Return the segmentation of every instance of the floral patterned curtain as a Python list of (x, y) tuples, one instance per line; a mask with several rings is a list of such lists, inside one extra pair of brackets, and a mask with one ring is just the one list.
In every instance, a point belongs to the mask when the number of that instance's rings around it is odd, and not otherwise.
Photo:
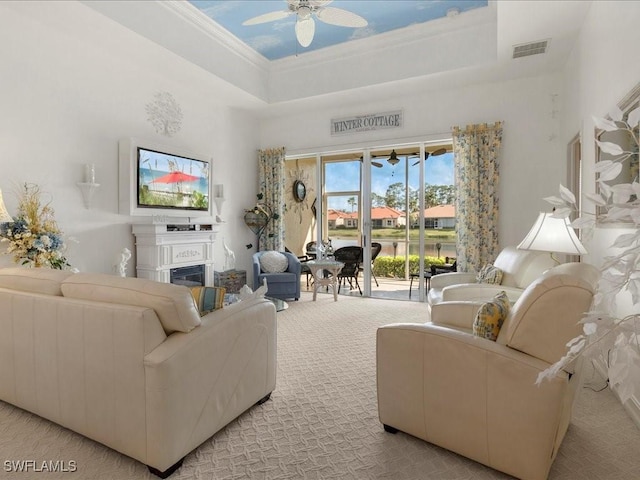
[(263, 198), (258, 202), (265, 205), (272, 218), (265, 228), (259, 240), (260, 251), (269, 250), (284, 251), (284, 234), (285, 236), (283, 217), (285, 202), (285, 170), (284, 166), (285, 156), (285, 147), (271, 149), (259, 150), (258, 155), (259, 183), (259, 191)]
[(453, 145), (455, 168), (455, 179), (457, 190), (456, 200), (457, 262), (459, 271), (479, 271), (484, 265), (493, 261), (498, 252), (499, 184), (499, 156), (502, 139), (502, 121), (491, 125), (469, 125), (463, 130), (458, 127), (453, 127)]

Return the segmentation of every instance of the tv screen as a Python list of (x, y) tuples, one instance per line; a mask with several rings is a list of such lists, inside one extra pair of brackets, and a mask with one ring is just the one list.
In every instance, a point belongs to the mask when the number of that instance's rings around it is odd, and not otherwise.
[(210, 175), (210, 164), (205, 161), (160, 152), (149, 149), (137, 147), (137, 205), (141, 208), (174, 209), (200, 211), (208, 211), (209, 207)]

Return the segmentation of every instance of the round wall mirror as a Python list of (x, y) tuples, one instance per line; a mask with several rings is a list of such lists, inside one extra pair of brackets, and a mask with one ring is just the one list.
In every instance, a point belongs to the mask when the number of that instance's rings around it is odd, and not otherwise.
[(297, 202), (301, 202), (305, 200), (306, 194), (306, 187), (304, 183), (300, 180), (296, 180), (294, 183), (293, 188), (293, 194), (294, 198)]

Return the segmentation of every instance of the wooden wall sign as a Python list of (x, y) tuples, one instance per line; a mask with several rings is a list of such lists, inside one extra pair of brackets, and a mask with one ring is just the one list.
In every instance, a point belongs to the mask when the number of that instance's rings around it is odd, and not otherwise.
[(395, 128), (399, 128), (403, 126), (403, 110), (398, 110), (389, 112), (377, 113), (332, 119), (331, 120), (331, 135), (340, 135), (359, 132), (363, 132), (382, 129)]

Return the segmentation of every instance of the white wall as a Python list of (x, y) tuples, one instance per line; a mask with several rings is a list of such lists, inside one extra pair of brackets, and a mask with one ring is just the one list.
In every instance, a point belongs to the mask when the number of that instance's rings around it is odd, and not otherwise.
[[(426, 140), (451, 138), (451, 126), (504, 121), (500, 187), (500, 220), (499, 235), (501, 246), (517, 245), (524, 237), (536, 219), (539, 211), (550, 208), (541, 198), (557, 193), (559, 182), (566, 182), (565, 144), (559, 140), (559, 120), (552, 119), (552, 95), (557, 95), (557, 105), (562, 102), (562, 83), (560, 75), (547, 75), (539, 77), (482, 84), (450, 89), (426, 90), (406, 94), (402, 84), (391, 85), (385, 90), (378, 88), (371, 94), (367, 91), (355, 91), (291, 104), (262, 120), (260, 128), (261, 144), (267, 146), (286, 145), (288, 154), (332, 151), (367, 145), (388, 145), (417, 139)], [(330, 119), (344, 116), (398, 110), (404, 110), (404, 127), (396, 130), (384, 130), (334, 137), (330, 135)]]
[[(582, 135), (583, 174), (582, 181), (584, 193), (595, 193), (595, 159), (594, 126), (591, 115), (604, 116), (640, 81), (640, 29), (638, 25), (640, 18), (640, 2), (616, 1), (595, 1), (592, 5), (581, 31), (579, 40), (566, 67), (564, 76), (565, 88), (568, 93), (562, 127), (563, 139), (565, 143), (579, 131)], [(609, 247), (617, 236), (625, 231), (618, 228), (600, 228), (595, 231), (592, 239), (585, 244), (589, 251), (588, 262), (601, 265), (605, 256), (613, 253)], [(621, 295), (618, 299), (619, 316), (638, 311), (638, 305), (633, 305), (629, 295)], [(635, 398), (627, 406), (640, 426), (640, 385), (636, 385)], [(593, 207), (586, 209), (593, 212)]]
[[(1, 169), (0, 184), (9, 211), (15, 214), (17, 203), (16, 192), (24, 182), (37, 183), (50, 195), (58, 223), (64, 233), (80, 241), (70, 246), (68, 258), (79, 270), (111, 273), (123, 246), (135, 251), (131, 229), (132, 217), (118, 214), (118, 139), (130, 136), (201, 153), (214, 159), (213, 184), (224, 183), (227, 199), (223, 216), (227, 221), (220, 234), (237, 254), (238, 268), (249, 268), (251, 260), (244, 255), (244, 245), (253, 241), (253, 235), (242, 221), (242, 209), (255, 204), (258, 125), (255, 114), (245, 109), (256, 107), (251, 98), (243, 99), (243, 93), (121, 26), (82, 4), (74, 2), (0, 2), (0, 56), (2, 63), (0, 82), (0, 103), (3, 107), (0, 122)], [(183, 109), (182, 131), (172, 137), (160, 136), (147, 120), (145, 105), (153, 100), (156, 92), (170, 92)], [(82, 181), (84, 163), (95, 163), (100, 188), (95, 195), (92, 210), (85, 209), (76, 182)], [(224, 254), (220, 242), (215, 253), (218, 265), (223, 266)], [(1, 265), (11, 264), (10, 256), (0, 256)], [(135, 275), (134, 264), (130, 264), (129, 275)]]

